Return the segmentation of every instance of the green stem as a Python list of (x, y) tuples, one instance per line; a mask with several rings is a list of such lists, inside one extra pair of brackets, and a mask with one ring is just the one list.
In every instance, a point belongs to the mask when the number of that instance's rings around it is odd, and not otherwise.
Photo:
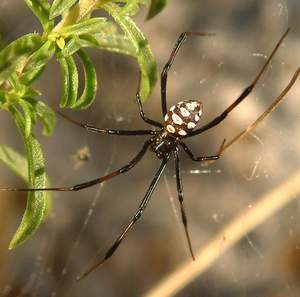
[(73, 7), (63, 18), (59, 24), (53, 29), (54, 32), (57, 31), (63, 27), (77, 23), (77, 22), (82, 20), (96, 9), (100, 7), (107, 2), (111, 1), (109, 0), (81, 0), (78, 4)]

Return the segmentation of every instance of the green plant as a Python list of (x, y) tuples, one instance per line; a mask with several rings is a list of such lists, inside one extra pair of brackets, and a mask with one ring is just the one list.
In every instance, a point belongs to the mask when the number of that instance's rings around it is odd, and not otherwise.
[[(46, 104), (40, 100), (41, 93), (33, 87), (34, 81), (38, 79), (48, 62), (55, 56), (60, 65), (62, 82), (62, 93), (60, 103), (60, 108), (84, 109), (89, 107), (95, 99), (97, 88), (97, 77), (94, 65), (83, 48), (90, 47), (115, 52), (136, 58), (141, 74), (141, 92), (143, 101), (148, 97), (156, 81), (156, 63), (149, 45), (143, 34), (132, 19), (142, 5), (150, 4), (150, 8), (147, 18), (153, 18), (166, 4), (167, 0), (128, 0), (124, 1), (108, 0), (54, 0), (51, 5), (47, 0), (24, 0), (28, 6), (39, 20), (43, 29), (42, 34), (32, 33), (23, 36), (4, 47), (1, 40), (0, 63), (0, 108), (6, 110), (13, 118), (23, 139), (25, 148), (26, 158), (5, 145), (0, 145), (0, 161), (26, 181), (30, 187), (41, 188), (47, 186), (47, 180), (42, 149), (34, 133), (34, 125), (39, 121), (43, 124), (43, 135), (50, 136), (53, 132), (55, 126), (56, 116), (53, 110)], [(24, 242), (39, 226), (45, 217), (49, 208), (50, 202), (49, 195), (45, 192), (30, 192), (27, 198), (27, 205), (22, 221), (11, 242), (9, 248), (13, 248)], [(74, 60), (76, 54), (84, 68), (84, 90), (78, 97), (78, 88), (79, 78), (76, 64)], [(99, 9), (104, 10), (111, 17), (112, 21), (105, 17), (93, 17), (92, 13)], [(61, 16), (61, 20), (55, 26), (55, 19)]]

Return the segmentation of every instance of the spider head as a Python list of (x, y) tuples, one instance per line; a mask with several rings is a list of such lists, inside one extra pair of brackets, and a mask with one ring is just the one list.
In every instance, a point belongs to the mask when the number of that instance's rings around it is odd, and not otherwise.
[(164, 129), (168, 134), (181, 137), (186, 135), (193, 130), (200, 119), (202, 113), (203, 105), (201, 101), (197, 100), (187, 100), (185, 101), (181, 101), (176, 104), (172, 106), (165, 116), (164, 121)]

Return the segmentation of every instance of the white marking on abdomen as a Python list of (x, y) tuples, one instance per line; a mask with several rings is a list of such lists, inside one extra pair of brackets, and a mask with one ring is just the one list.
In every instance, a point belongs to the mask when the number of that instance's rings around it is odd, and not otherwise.
[(172, 117), (173, 122), (176, 124), (180, 125), (184, 122), (183, 121), (177, 114), (173, 114)]
[(167, 125), (167, 127), (166, 128), (169, 133), (175, 133), (176, 130), (175, 129), (172, 125)]
[(192, 129), (195, 128), (196, 124), (193, 122), (189, 122), (187, 125), (188, 129)]

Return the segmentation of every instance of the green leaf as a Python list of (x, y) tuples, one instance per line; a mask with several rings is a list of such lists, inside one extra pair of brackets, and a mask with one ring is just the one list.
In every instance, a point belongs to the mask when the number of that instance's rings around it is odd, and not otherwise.
[(18, 103), (22, 108), (24, 121), (23, 120), (24, 126), (24, 135), (27, 139), (29, 137), (32, 131), (32, 124), (33, 118), (32, 107), (24, 100), (20, 99)]
[[(13, 172), (27, 183), (28, 183), (28, 163), (25, 157), (20, 154), (13, 149), (8, 146), (4, 145), (0, 145), (0, 162), (1, 162), (5, 165)], [(46, 206), (45, 213), (43, 218), (45, 219), (49, 213), (52, 205), (50, 194), (50, 192), (46, 193)], [(48, 181), (47, 184), (48, 186)]]
[(43, 134), (46, 136), (51, 136), (53, 132), (55, 127), (56, 121), (56, 117), (55, 112), (52, 110), (53, 109), (41, 101), (33, 98), (27, 98), (23, 100), (25, 100), (31, 105), (34, 112), (38, 118), (42, 122), (43, 128)]
[(28, 34), (14, 41), (5, 48), (1, 50), (0, 55), (0, 83), (8, 78), (12, 73), (16, 71), (18, 67), (20, 67), (31, 54), (42, 46), (43, 42), (40, 36), (36, 34)]
[(24, 86), (21, 84), (18, 76), (16, 72), (12, 73), (8, 79), (9, 82), (12, 88), (17, 92), (22, 92), (24, 90)]
[(68, 107), (72, 107), (76, 101), (77, 97), (78, 87), (78, 73), (77, 69), (76, 64), (72, 56), (68, 56), (70, 57), (59, 57), (58, 61), (59, 61), (61, 69), (62, 79), (62, 95), (60, 103), (60, 107), (64, 108)]
[(67, 43), (63, 49), (62, 48), (61, 54), (66, 57), (70, 56), (76, 53), (80, 48), (87, 47), (96, 47), (97, 45), (97, 41), (90, 34), (90, 37), (86, 40), (87, 39), (82, 39), (78, 37), (75, 36)]
[(54, 19), (57, 16), (61, 15), (78, 1), (76, 0), (54, 0), (51, 7), (50, 12), (50, 19)]
[(117, 33), (118, 29), (115, 23), (111, 21), (107, 21), (103, 26), (100, 33), (92, 34), (83, 34), (79, 36), (74, 36), (70, 39), (62, 50), (62, 55), (67, 56), (71, 55), (78, 51), (81, 48), (89, 47), (96, 48), (103, 50), (111, 51), (119, 53), (126, 54), (131, 56), (135, 56), (135, 50), (132, 45), (128, 38), (124, 34), (122, 35)]
[(29, 57), (25, 67), (24, 68), (21, 75), (20, 80), (23, 84), (28, 85), (32, 83), (34, 79), (35, 79), (40, 75), (43, 70), (45, 66), (50, 60), (53, 56), (55, 52), (55, 47), (54, 43), (50, 41), (46, 41), (44, 44)]
[(120, 8), (116, 5), (112, 3), (108, 3), (103, 5), (103, 7), (114, 19), (120, 26), (125, 33), (132, 45), (135, 49), (136, 53), (135, 55), (137, 59), (140, 69), (142, 75), (141, 78), (141, 96), (144, 101), (150, 94), (155, 84), (157, 78), (156, 73), (156, 63), (152, 52), (147, 40), (131, 18), (127, 16), (122, 16)]
[(167, 0), (151, 0), (151, 2), (148, 14), (146, 19), (148, 20), (152, 18), (162, 11), (167, 4)]
[(77, 36), (84, 34), (98, 33), (101, 32), (101, 28), (106, 24), (107, 19), (105, 18), (100, 17), (88, 19), (72, 25), (63, 27), (58, 31), (57, 32), (65, 38), (69, 37), (74, 35)]
[(42, 92), (40, 92), (37, 90), (31, 87), (27, 87), (22, 97), (23, 99), (26, 98), (31, 98), (39, 96), (43, 95), (40, 93)]
[(134, 47), (132, 43), (128, 37), (124, 35), (118, 34), (97, 34), (96, 33), (95, 38), (98, 44), (97, 43), (97, 48), (108, 51), (117, 53), (124, 54), (135, 57), (136, 56), (136, 52)]
[(27, 71), (26, 74), (22, 75), (20, 78), (21, 83), (27, 86), (31, 85), (35, 80), (39, 78), (42, 73), (43, 73), (44, 67), (39, 67), (41, 68), (35, 68), (30, 71)]
[(37, 101), (35, 108), (38, 117), (41, 121), (43, 125), (43, 133), (45, 136), (49, 136), (53, 134), (55, 126), (56, 120), (56, 116), (54, 111), (48, 106), (44, 103), (40, 101)]
[(68, 56), (72, 55), (78, 51), (79, 49), (88, 47), (93, 48), (97, 48), (103, 50), (124, 54), (135, 57), (135, 49), (129, 39), (125, 35), (117, 34), (106, 34), (103, 33), (99, 34), (94, 35), (88, 34), (77, 37), (72, 38), (66, 45), (62, 51), (62, 56)]
[[(39, 143), (33, 134), (31, 134), (26, 138), (25, 131), (25, 122), (21, 113), (14, 106), (10, 106), (9, 109), (23, 137), (25, 146), (28, 163), (28, 182), (30, 187), (35, 188), (44, 188), (47, 184), (47, 178), (45, 173), (44, 160), (41, 148)], [(27, 200), (27, 206), (20, 225), (9, 245), (9, 249), (12, 249), (24, 242), (31, 235), (37, 230), (47, 212), (47, 205), (48, 205), (46, 192), (29, 192)]]
[(41, 23), (45, 32), (50, 32), (53, 27), (53, 22), (49, 20), (49, 12), (50, 6), (47, 0), (25, 0), (25, 1), (27, 5), (32, 11), (34, 13)]
[(84, 51), (80, 50), (77, 53), (81, 60), (84, 69), (85, 81), (85, 86), (83, 92), (81, 96), (72, 107), (78, 109), (85, 109), (89, 107), (93, 102), (95, 98), (97, 90), (97, 76), (96, 71), (92, 62), (89, 58), (85, 53)]
[(40, 68), (46, 65), (53, 56), (55, 52), (55, 44), (51, 41), (48, 40), (37, 50), (29, 57), (25, 67), (24, 68), (23, 72), (25, 75), (27, 71), (31, 71), (36, 68)]

